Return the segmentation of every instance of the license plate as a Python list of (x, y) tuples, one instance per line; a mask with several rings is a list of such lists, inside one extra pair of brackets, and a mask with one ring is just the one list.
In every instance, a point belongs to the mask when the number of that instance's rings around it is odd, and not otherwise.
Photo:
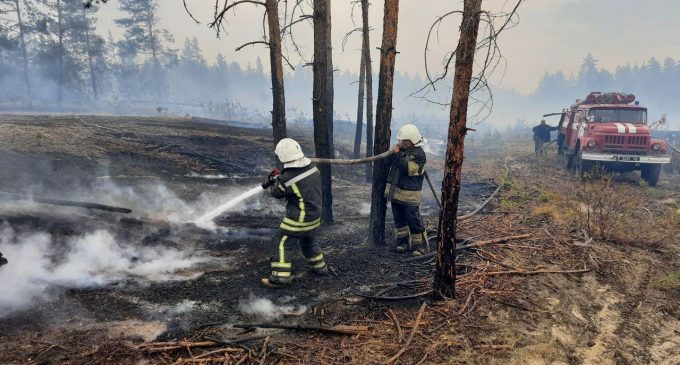
[(638, 156), (613, 156), (613, 159), (616, 161), (640, 161), (640, 157)]

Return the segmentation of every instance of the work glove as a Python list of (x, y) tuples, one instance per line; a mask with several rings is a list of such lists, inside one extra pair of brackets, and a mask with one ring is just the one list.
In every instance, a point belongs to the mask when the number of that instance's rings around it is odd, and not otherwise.
[(267, 177), (265, 181), (261, 185), (263, 189), (267, 189), (271, 186), (275, 184), (277, 179), (280, 174), (280, 172), (278, 169), (274, 168)]

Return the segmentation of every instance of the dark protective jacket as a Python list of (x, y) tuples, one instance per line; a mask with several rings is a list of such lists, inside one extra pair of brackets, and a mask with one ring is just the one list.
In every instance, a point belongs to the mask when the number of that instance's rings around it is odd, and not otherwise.
[(550, 136), (550, 132), (558, 129), (558, 127), (553, 127), (549, 125), (545, 124), (539, 124), (533, 128), (534, 138), (534, 139), (538, 139), (544, 142), (549, 142), (551, 138)]
[(390, 165), (385, 193), (385, 197), (392, 201), (404, 204), (417, 206), (420, 205), (421, 193), (425, 169), (426, 159), (426, 155), (421, 147), (413, 147), (406, 150), (402, 150), (397, 154), (389, 157), (388, 162)]
[(286, 211), (285, 216), (280, 226), (282, 230), (291, 235), (300, 234), (310, 231), (320, 226), (321, 202), (321, 188), (320, 175), (319, 171), (313, 163), (307, 166), (300, 168), (285, 168), (277, 178), (275, 183), (270, 187), (270, 193), (273, 197), (278, 199), (285, 198), (286, 204)]

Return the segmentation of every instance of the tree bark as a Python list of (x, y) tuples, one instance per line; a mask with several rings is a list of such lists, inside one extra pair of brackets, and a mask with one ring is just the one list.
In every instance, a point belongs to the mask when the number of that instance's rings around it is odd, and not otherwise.
[(155, 83), (156, 93), (157, 100), (160, 101), (161, 97), (161, 85), (160, 80), (161, 76), (160, 71), (160, 62), (158, 58), (158, 42), (154, 34), (154, 6), (151, 2), (149, 5), (146, 10), (147, 10), (147, 30), (149, 34), (149, 44), (151, 49), (153, 66), (154, 70), (154, 74), (153, 78)]
[[(331, 34), (331, 15), (330, 0), (314, 0), (314, 10), (313, 15), (314, 25), (313, 106), (314, 135), (316, 156), (323, 158), (332, 158), (332, 133), (333, 111), (333, 76)], [(332, 194), (331, 165), (320, 165), (319, 169), (321, 174), (322, 194), (322, 223), (327, 225), (333, 223), (332, 204)]]
[[(395, 65), (399, 0), (386, 0), (384, 7), (383, 32), (380, 65), (375, 135), (375, 143), (373, 147), (373, 154), (379, 154), (390, 148), (391, 132), (392, 105), (394, 70)], [(384, 193), (386, 185), (386, 178), (389, 167), (386, 160), (380, 160), (373, 163), (373, 176), (370, 224), (371, 239), (374, 245), (385, 245), (384, 232), (385, 228), (386, 200)]]
[(464, 0), (464, 8), (460, 31), (460, 39), (456, 51), (455, 72), (448, 133), (448, 140), (442, 187), (442, 199), (443, 207), (440, 213), (439, 224), (439, 236), (435, 274), (433, 288), (435, 295), (441, 298), (453, 298), (455, 294), (455, 238), (458, 206), (461, 183), (461, 174), (464, 157), (464, 141), (467, 130), (466, 124), (469, 95), (474, 63), (474, 56), (478, 33), (482, 0)]
[(88, 59), (88, 68), (90, 76), (91, 85), (93, 93), (93, 98), (98, 100), (98, 90), (97, 83), (96, 72), (94, 68), (94, 63), (92, 51), (91, 36), (87, 14), (87, 9), (82, 6), (82, 10), (84, 21), (86, 28), (85, 34), (87, 51), (86, 51)]
[(362, 48), (360, 54), (360, 72), (359, 77), (358, 98), (357, 111), (356, 128), (354, 144), (353, 156), (354, 160), (360, 158), (361, 150), (361, 146), (363, 123), (364, 100), (365, 84), (365, 51), (362, 44)]
[[(362, 6), (362, 49), (364, 53), (365, 60), (366, 94), (366, 157), (370, 157), (373, 153), (373, 100), (372, 65), (370, 49), (369, 24), (369, 4), (368, 0), (362, 0), (361, 4)], [(372, 178), (373, 164), (370, 163), (366, 165), (366, 176), (367, 182), (371, 182)]]
[(63, 60), (64, 56), (63, 37), (64, 33), (63, 32), (62, 16), (61, 1), (57, 0), (58, 41), (58, 79), (57, 100), (58, 106), (61, 107), (63, 103), (63, 87), (64, 79)]
[(280, 29), (277, 0), (266, 0), (266, 8), (268, 19), (269, 46), (271, 75), (273, 104), (272, 115), (272, 123), (274, 144), (278, 143), (281, 139), (286, 138), (287, 134), (285, 107), (285, 94), (283, 72)]
[(32, 94), (28, 68), (29, 61), (28, 61), (26, 41), (25, 40), (25, 32), (19, 0), (15, 0), (16, 11), (17, 15), (18, 24), (22, 55), (23, 56), (24, 76), (24, 82), (25, 82), (28, 101), (29, 106), (32, 105)]

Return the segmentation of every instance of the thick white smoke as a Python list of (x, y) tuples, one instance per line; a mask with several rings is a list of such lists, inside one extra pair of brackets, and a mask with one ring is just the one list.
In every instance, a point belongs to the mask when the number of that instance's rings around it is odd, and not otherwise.
[(18, 235), (8, 225), (0, 228), (0, 250), (10, 262), (0, 268), (0, 284), (2, 295), (0, 295), (0, 318), (15, 311), (28, 308), (49, 298), (50, 289), (59, 287), (72, 288), (95, 287), (122, 280), (135, 279), (147, 282), (187, 279), (187, 275), (178, 275), (179, 271), (188, 269), (195, 265), (210, 260), (207, 256), (160, 246), (138, 246), (119, 243), (108, 231), (100, 230), (67, 241), (66, 246), (57, 248), (49, 234), (37, 233)]
[(285, 304), (281, 305), (276, 304), (269, 299), (257, 297), (251, 294), (248, 300), (242, 300), (239, 305), (240, 310), (244, 313), (268, 320), (278, 319), (285, 315), (302, 315), (307, 311), (307, 307), (303, 305), (298, 306)]

